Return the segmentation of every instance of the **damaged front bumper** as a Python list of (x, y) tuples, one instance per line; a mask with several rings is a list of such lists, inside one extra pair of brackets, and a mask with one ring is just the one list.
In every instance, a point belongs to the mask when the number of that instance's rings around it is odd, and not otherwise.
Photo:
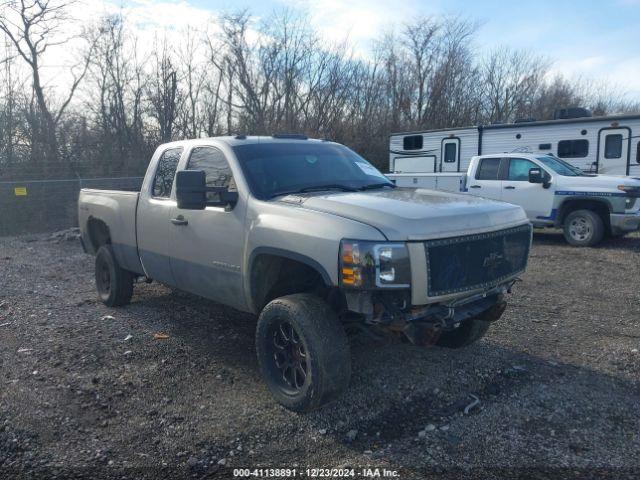
[(493, 322), (501, 318), (507, 304), (502, 293), (497, 293), (454, 307), (441, 306), (437, 305), (428, 309), (423, 316), (403, 322), (402, 331), (412, 343), (419, 345), (430, 344), (434, 332), (449, 331), (456, 329), (465, 321), (478, 320), (489, 322)]
[(413, 343), (419, 345), (431, 344), (434, 333), (450, 331), (456, 329), (464, 322), (474, 319), (489, 322), (498, 321), (506, 308), (505, 294), (510, 292), (517, 279), (484, 292), (450, 302), (429, 305), (408, 307), (407, 303), (397, 296), (389, 295), (381, 295), (372, 299), (372, 311), (365, 315), (365, 324), (377, 329), (403, 334)]

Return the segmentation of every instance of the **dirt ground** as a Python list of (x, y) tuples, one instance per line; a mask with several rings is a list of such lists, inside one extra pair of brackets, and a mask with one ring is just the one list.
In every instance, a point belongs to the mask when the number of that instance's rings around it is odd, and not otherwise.
[[(307, 415), (293, 414), (274, 403), (260, 377), (253, 342), (256, 318), (155, 284), (137, 284), (131, 306), (111, 310), (97, 301), (93, 280), (93, 258), (83, 253), (77, 240), (51, 239), (47, 235), (0, 239), (0, 477), (93, 478), (232, 478), (234, 468), (297, 468), (297, 475), (331, 473), (306, 468), (354, 468), (355, 478), (364, 478), (362, 468), (385, 469), (403, 479), (435, 477), (466, 478), (640, 478), (640, 234), (608, 241), (598, 248), (580, 249), (567, 246), (558, 232), (536, 233), (529, 269), (510, 297), (506, 314), (479, 343), (462, 350), (426, 348), (352, 338), (353, 379), (346, 396), (323, 410)], [(167, 339), (155, 339), (156, 332), (168, 334)]]

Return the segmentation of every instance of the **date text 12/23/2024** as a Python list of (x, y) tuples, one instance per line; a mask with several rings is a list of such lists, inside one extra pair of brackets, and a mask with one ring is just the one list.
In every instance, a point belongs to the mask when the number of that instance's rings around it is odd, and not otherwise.
[(262, 478), (400, 478), (400, 473), (394, 470), (383, 468), (362, 468), (358, 469), (350, 468), (306, 468), (302, 469), (296, 468), (257, 468), (253, 469), (249, 468), (232, 470), (235, 478), (249, 478), (253, 477)]

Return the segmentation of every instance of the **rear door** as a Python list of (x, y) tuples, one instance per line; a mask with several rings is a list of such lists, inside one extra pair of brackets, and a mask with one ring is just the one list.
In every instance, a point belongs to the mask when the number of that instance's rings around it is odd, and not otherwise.
[(468, 185), (468, 192), (473, 195), (489, 198), (497, 200), (501, 200), (502, 194), (502, 182), (500, 179), (500, 175), (502, 159), (499, 157), (480, 158), (474, 177), (467, 179)]
[(527, 159), (521, 158), (508, 158), (504, 161), (509, 163), (505, 164), (506, 172), (505, 178), (502, 183), (503, 187), (502, 200), (511, 203), (522, 206), (530, 220), (550, 220), (553, 205), (554, 193), (551, 189), (546, 189), (540, 184), (529, 183), (529, 170), (532, 168), (540, 168), (545, 171), (543, 167)]
[(173, 189), (175, 174), (183, 149), (182, 147), (165, 149), (160, 155), (152, 181), (144, 184), (140, 195), (136, 215), (138, 251), (146, 275), (156, 281), (170, 285), (174, 285), (174, 281), (169, 260), (169, 227), (172, 210), (176, 204)]
[(631, 131), (628, 127), (621, 127), (619, 128), (607, 128), (600, 130), (599, 134), (598, 151), (598, 173), (602, 174), (621, 175), (628, 175), (627, 167), (628, 163), (630, 143)]
[(460, 148), (460, 138), (447, 138), (442, 141), (441, 150), (441, 155), (440, 172), (459, 172)]

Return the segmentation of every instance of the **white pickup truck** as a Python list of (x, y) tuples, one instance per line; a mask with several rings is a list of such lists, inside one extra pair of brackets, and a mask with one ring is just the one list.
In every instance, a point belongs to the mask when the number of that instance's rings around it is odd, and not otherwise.
[(286, 408), (306, 412), (336, 398), (349, 384), (350, 360), (346, 331), (366, 329), (376, 334), (402, 336), (417, 344), (435, 344), (456, 349), (479, 340), (506, 308), (506, 294), (526, 268), (531, 240), (531, 226), (520, 206), (457, 194), (398, 188), (362, 157), (341, 144), (294, 135), (263, 137), (241, 135), (176, 142), (160, 146), (151, 160), (140, 193), (83, 189), (79, 197), (79, 222), (85, 251), (96, 255), (96, 285), (100, 297), (107, 306), (124, 306), (131, 300), (135, 280), (156, 281), (257, 315), (256, 348), (261, 371), (273, 396)]
[(546, 154), (505, 153), (472, 157), (467, 173), (393, 173), (386, 175), (400, 187), (411, 187), (467, 193), (522, 206), (534, 227), (562, 227), (568, 244), (578, 246), (592, 246), (600, 242), (605, 235), (618, 236), (640, 229), (640, 179), (625, 177), (585, 174), (579, 169), (552, 155)]

